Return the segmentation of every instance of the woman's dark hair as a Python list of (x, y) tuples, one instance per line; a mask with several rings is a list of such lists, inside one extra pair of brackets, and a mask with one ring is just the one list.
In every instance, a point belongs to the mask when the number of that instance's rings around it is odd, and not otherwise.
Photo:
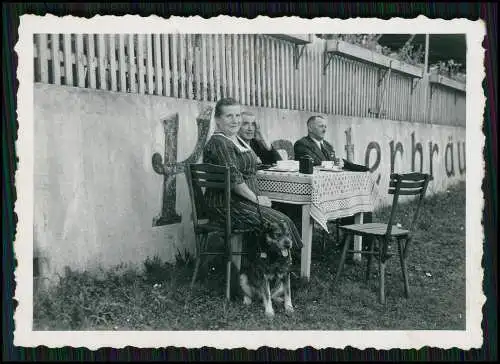
[(216, 104), (214, 114), (215, 117), (220, 117), (222, 113), (222, 107), (228, 106), (239, 105), (241, 105), (235, 99), (231, 98), (222, 98), (224, 99), (220, 99)]

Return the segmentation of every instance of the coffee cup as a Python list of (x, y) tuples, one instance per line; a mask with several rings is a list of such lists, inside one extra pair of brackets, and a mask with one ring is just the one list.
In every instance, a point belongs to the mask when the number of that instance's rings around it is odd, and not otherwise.
[(323, 161), (321, 164), (321, 165), (323, 168), (332, 169), (334, 168), (335, 164), (333, 161)]

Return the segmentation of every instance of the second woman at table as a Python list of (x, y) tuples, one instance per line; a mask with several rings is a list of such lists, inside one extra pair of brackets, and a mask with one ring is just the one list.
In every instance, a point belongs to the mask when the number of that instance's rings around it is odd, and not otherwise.
[[(258, 211), (259, 204), (263, 221), (269, 223), (284, 221), (288, 227), (290, 235), (296, 248), (302, 248), (302, 243), (299, 232), (290, 218), (282, 213), (271, 208), (271, 201), (265, 196), (259, 195), (256, 175), (257, 167), (257, 157), (252, 149), (238, 134), (241, 122), (241, 107), (234, 99), (227, 98), (219, 100), (215, 107), (214, 116), (217, 128), (205, 147), (203, 159), (204, 163), (230, 166), (231, 183), (236, 183), (231, 195), (231, 217), (234, 228), (245, 228), (254, 226), (258, 230), (262, 225)], [(214, 214), (215, 219), (223, 219), (225, 215), (223, 191), (207, 189), (205, 195), (208, 206)]]

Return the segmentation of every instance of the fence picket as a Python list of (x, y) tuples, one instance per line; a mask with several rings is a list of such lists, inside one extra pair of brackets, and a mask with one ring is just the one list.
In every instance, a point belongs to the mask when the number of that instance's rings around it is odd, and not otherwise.
[(145, 44), (145, 34), (137, 34), (137, 59), (138, 75), (139, 93), (144, 95), (146, 86), (145, 81), (145, 52), (144, 48)]
[(266, 64), (264, 68), (265, 72), (264, 74), (266, 78), (265, 94), (266, 102), (266, 107), (272, 107), (272, 93), (271, 95), (272, 89), (272, 71), (273, 73), (272, 67), (270, 47), (270, 40), (266, 37), (264, 40), (265, 44), (265, 48), (264, 55)]
[(244, 84), (245, 90), (245, 101), (246, 105), (253, 105), (253, 103), (251, 99), (251, 92), (250, 85), (251, 87), (250, 72), (250, 64), (251, 52), (250, 48), (249, 39), (250, 35), (249, 34), (245, 34), (243, 35), (244, 39), (244, 55), (243, 57), (245, 61), (245, 80)]
[(128, 45), (127, 49), (128, 53), (128, 87), (130, 92), (134, 93), (137, 91), (136, 74), (136, 69), (135, 62), (136, 64), (135, 49), (135, 39), (134, 41), (135, 36), (132, 34), (128, 34)]
[(311, 81), (311, 78), (308, 71), (310, 62), (310, 48), (308, 47), (304, 54), (304, 58), (306, 67), (304, 67), (303, 73), (305, 88), (305, 108), (307, 111), (311, 111), (311, 89), (310, 85)]
[(76, 34), (75, 37), (75, 50), (76, 52), (75, 59), (77, 82), (77, 87), (85, 87), (86, 73), (88, 69), (88, 61), (84, 64), (85, 59), (84, 58), (84, 47), (83, 34)]
[(307, 89), (308, 89), (307, 93), (308, 99), (308, 109), (309, 111), (313, 111), (314, 98), (314, 93), (313, 88), (314, 84), (314, 74), (315, 73), (311, 72), (314, 62), (312, 54), (312, 46), (310, 46), (310, 50), (307, 55), (307, 65), (308, 65), (306, 73)]
[(310, 110), (309, 105), (309, 82), (308, 71), (309, 51), (309, 47), (306, 47), (303, 54), (303, 65), (302, 69), (303, 87), (303, 91), (304, 89), (303, 95), (304, 109), (308, 111)]
[(117, 74), (116, 51), (116, 38), (115, 34), (109, 34), (108, 39), (108, 49), (110, 68), (110, 82), (111, 82), (110, 86), (112, 91), (117, 91)]
[(97, 54), (98, 63), (97, 61), (99, 80), (99, 89), (103, 90), (107, 90), (106, 73), (107, 68), (106, 65), (107, 58), (106, 60), (105, 34), (97, 34), (97, 44), (98, 56)]
[(279, 68), (278, 79), (278, 90), (279, 92), (278, 107), (283, 109), (286, 108), (285, 101), (285, 65), (285, 61), (283, 45), (283, 41), (278, 41), (277, 46), (277, 63)]
[[(202, 52), (200, 40), (201, 34), (194, 34), (189, 36), (189, 40), (193, 37), (195, 38), (188, 42), (188, 50), (189, 58), (193, 58), (193, 63), (192, 67), (193, 71), (192, 77), (193, 89), (193, 98), (198, 100), (202, 100), (203, 83), (202, 76)], [(189, 51), (190, 47), (193, 50)]]
[(147, 93), (149, 94), (153, 94), (154, 92), (154, 79), (153, 56), (153, 46), (152, 39), (153, 35), (151, 34), (145, 34), (146, 56), (146, 69), (147, 89)]
[(95, 48), (95, 45), (94, 34), (87, 34), (87, 59), (89, 82), (89, 88), (94, 89), (96, 88), (96, 75), (95, 71), (96, 67)]
[(208, 62), (207, 66), (208, 68), (208, 80), (209, 86), (207, 89), (208, 94), (206, 100), (211, 101), (215, 101), (215, 94), (214, 71), (215, 67), (214, 62), (214, 35), (210, 34), (206, 36), (207, 43), (207, 47), (208, 55), (207, 54)]
[(64, 84), (69, 86), (73, 86), (73, 72), (72, 51), (71, 46), (72, 34), (63, 34), (63, 44), (64, 66)]
[(295, 87), (295, 75), (296, 73), (294, 61), (294, 53), (295, 49), (294, 45), (288, 46), (289, 50), (290, 68), (289, 74), (290, 78), (290, 104), (289, 109), (295, 109), (296, 104), (295, 99), (296, 92)]
[(164, 80), (163, 91), (163, 95), (170, 97), (171, 93), (172, 84), (170, 70), (171, 70), (170, 55), (169, 48), (170, 50), (169, 38), (169, 34), (162, 34), (162, 46), (163, 68), (163, 76)]
[(48, 57), (47, 53), (48, 49), (48, 38), (47, 34), (39, 34), (38, 37), (39, 50), (38, 53), (38, 58), (40, 74), (40, 79), (42, 83), (49, 83)]
[(172, 34), (171, 37), (172, 46), (171, 50), (172, 64), (172, 85), (173, 97), (179, 97), (179, 73), (178, 69), (179, 63), (178, 55), (179, 39), (179, 34)]
[[(294, 92), (295, 94), (294, 109), (299, 110), (302, 108), (301, 101), (302, 98), (301, 95), (302, 90), (301, 89), (302, 80), (301, 79), (301, 68), (303, 63), (303, 59), (297, 59), (296, 57), (297, 67), (298, 68), (294, 68)], [(294, 51), (299, 52), (301, 51), (297, 49)]]
[(127, 69), (125, 52), (126, 48), (125, 35), (120, 33), (118, 36), (118, 53), (119, 57), (118, 61), (119, 75), (119, 91), (123, 92), (127, 92)]
[(215, 75), (215, 80), (214, 85), (215, 93), (215, 97), (214, 101), (218, 101), (221, 97), (221, 81), (220, 74), (221, 64), (220, 51), (219, 34), (214, 34), (214, 51)]
[(277, 103), (278, 99), (277, 72), (278, 74), (277, 68), (276, 45), (276, 41), (272, 38), (268, 41), (270, 42), (270, 46), (271, 52), (270, 51), (271, 73), (271, 89), (270, 89), (272, 96), (272, 100), (271, 100), (273, 109), (278, 107)]
[(163, 96), (170, 96), (172, 85), (172, 81), (170, 77), (170, 55), (169, 48), (170, 50), (169, 38), (169, 34), (162, 34), (161, 37), (163, 64)]
[(357, 107), (356, 116), (357, 116), (361, 117), (363, 112), (363, 103), (366, 98), (364, 83), (365, 69), (366, 69), (365, 65), (361, 65), (361, 67), (357, 67), (358, 71), (358, 80), (357, 84), (358, 90), (358, 98), (356, 101)]
[(338, 66), (339, 66), (337, 57), (333, 57), (327, 71), (329, 73), (330, 91), (329, 99), (330, 109), (329, 113), (335, 114), (338, 107), (338, 101), (337, 103), (338, 97), (338, 83), (336, 79), (338, 74)]
[(321, 112), (320, 104), (319, 99), (319, 93), (320, 78), (318, 77), (317, 56), (317, 44), (313, 43), (312, 48), (313, 46), (313, 51), (311, 52), (312, 66), (312, 93), (313, 99), (312, 110), (316, 111)]
[(354, 69), (356, 73), (356, 90), (355, 109), (355, 116), (361, 116), (362, 103), (363, 99), (363, 82), (362, 84), (363, 77), (363, 73), (364, 65), (361, 65), (361, 67), (354, 67)]
[(53, 83), (57, 85), (61, 85), (61, 71), (60, 67), (59, 48), (59, 34), (51, 34), (51, 64), (53, 79)]
[(258, 34), (254, 35), (255, 45), (255, 53), (256, 57), (255, 61), (256, 65), (256, 83), (255, 81), (256, 89), (256, 101), (258, 107), (263, 106), (262, 91), (262, 76), (261, 72), (263, 63), (262, 54), (262, 39)]
[(247, 34), (248, 39), (249, 43), (249, 63), (248, 67), (249, 77), (250, 103), (252, 106), (256, 106), (256, 84), (255, 80), (256, 72), (256, 68), (257, 62), (255, 56), (255, 38), (253, 34)]
[(179, 34), (179, 63), (180, 85), (179, 84), (180, 91), (180, 97), (183, 98), (187, 98), (186, 93), (186, 63), (185, 38), (187, 36), (183, 34)]
[(316, 109), (321, 113), (325, 113), (322, 93), (323, 88), (324, 90), (323, 83), (323, 76), (321, 71), (320, 56), (321, 53), (320, 44), (316, 44), (314, 55), (315, 57), (315, 75), (317, 82), (317, 86), (315, 90), (316, 98)]
[(154, 38), (154, 66), (155, 88), (155, 95), (163, 95), (162, 78), (162, 69), (161, 58), (162, 54), (161, 49), (161, 34), (156, 34), (152, 35)]
[[(186, 79), (187, 97), (189, 99), (195, 99), (195, 96), (200, 100), (201, 87), (198, 80), (201, 80), (199, 73), (200, 66), (199, 57), (199, 47), (195, 48), (195, 42), (193, 41), (193, 37), (197, 37), (197, 34), (186, 34), (185, 37), (186, 50), (187, 58), (185, 63), (186, 65), (186, 71), (187, 81)], [(196, 71), (194, 71), (194, 67), (196, 67)], [(196, 75), (196, 81), (195, 78), (195, 73)]]
[(279, 108), (280, 106), (281, 91), (280, 82), (280, 76), (281, 70), (280, 72), (279, 49), (279, 40), (272, 39), (273, 59), (274, 71), (273, 78), (273, 82), (274, 100), (275, 108)]
[(220, 50), (221, 58), (221, 72), (222, 76), (221, 81), (222, 79), (221, 96), (222, 98), (226, 98), (228, 95), (228, 90), (231, 86), (229, 79), (231, 78), (231, 74), (227, 72), (228, 64), (227, 62), (228, 58), (227, 54), (229, 50), (230, 45), (228, 45), (227, 39), (227, 35), (221, 34), (221, 46)]
[(341, 77), (340, 79), (339, 92), (339, 96), (340, 114), (342, 115), (346, 115), (347, 109), (347, 107), (345, 95), (347, 91), (346, 89), (347, 77), (349, 76), (347, 68), (346, 62), (344, 59), (340, 59), (340, 71), (341, 73), (346, 75), (346, 77)]
[(291, 100), (292, 96), (291, 81), (291, 74), (293, 66), (291, 63), (290, 54), (290, 49), (289, 44), (285, 42), (284, 45), (284, 54), (285, 76), (285, 108), (287, 109), (291, 109)]
[(232, 66), (229, 71), (232, 72), (233, 78), (233, 82), (231, 90), (234, 98), (240, 102), (241, 102), (239, 92), (239, 79), (238, 75), (239, 61), (238, 49), (237, 45), (238, 43), (237, 39), (238, 35), (233, 33), (230, 37), (230, 41), (232, 41), (232, 54), (231, 52), (233, 63), (232, 61)]
[(242, 34), (237, 35), (238, 39), (238, 53), (237, 51), (239, 61), (238, 62), (238, 79), (237, 86), (239, 89), (240, 99), (242, 104), (249, 105), (246, 101), (246, 91), (245, 84), (248, 82), (245, 77), (245, 69), (244, 46), (244, 35)]

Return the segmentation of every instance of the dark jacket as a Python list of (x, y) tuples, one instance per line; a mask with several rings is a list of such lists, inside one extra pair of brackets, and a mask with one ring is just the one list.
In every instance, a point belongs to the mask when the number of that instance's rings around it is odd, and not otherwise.
[(272, 147), (271, 150), (268, 150), (264, 147), (259, 142), (254, 139), (252, 139), (249, 144), (252, 149), (261, 160), (263, 165), (270, 165), (275, 164), (278, 160), (282, 160), (282, 159), (279, 153)]
[(313, 165), (320, 165), (322, 161), (334, 161), (333, 157), (335, 153), (332, 145), (325, 140), (323, 140), (323, 145), (326, 150), (326, 154), (322, 151), (311, 137), (307, 136), (300, 139), (294, 144), (294, 148), (295, 160), (298, 160), (306, 155), (314, 159)]

